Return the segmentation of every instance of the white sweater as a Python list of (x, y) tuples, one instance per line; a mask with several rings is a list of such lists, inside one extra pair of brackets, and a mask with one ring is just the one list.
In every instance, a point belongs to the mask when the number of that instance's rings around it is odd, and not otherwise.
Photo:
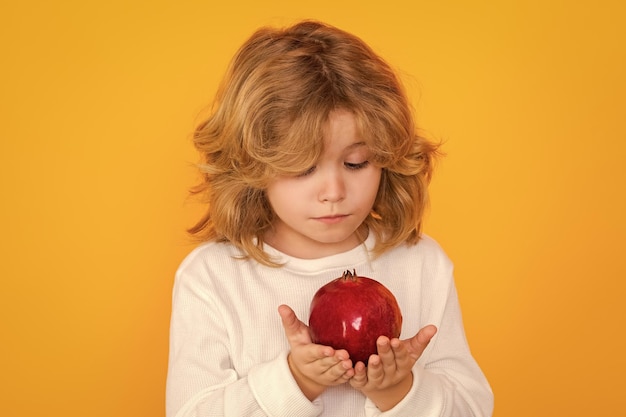
[[(230, 244), (206, 243), (193, 250), (182, 263), (177, 273), (173, 291), (169, 366), (167, 384), (167, 417), (261, 416), (284, 417), (326, 416), (347, 417), (368, 416), (455, 417), (486, 417), (492, 414), (493, 397), (489, 384), (470, 353), (465, 336), (450, 261), (435, 241), (425, 236), (417, 245), (399, 247), (372, 261), (368, 250), (375, 242), (370, 236), (364, 244), (347, 252), (319, 259), (308, 260), (289, 257), (266, 245), (265, 249), (286, 265), (280, 268), (268, 268), (253, 261), (236, 259), (241, 253)], [(289, 348), (277, 309), (280, 304), (290, 305), (301, 320), (307, 323), (310, 303), (316, 290), (348, 269), (381, 282), (393, 292), (397, 299), (403, 315), (402, 339), (412, 337), (425, 325), (434, 324), (439, 330), (414, 367), (414, 383), (406, 397), (392, 409), (383, 413), (360, 393), (347, 384), (329, 388), (312, 403), (302, 394), (290, 372), (286, 358)]]

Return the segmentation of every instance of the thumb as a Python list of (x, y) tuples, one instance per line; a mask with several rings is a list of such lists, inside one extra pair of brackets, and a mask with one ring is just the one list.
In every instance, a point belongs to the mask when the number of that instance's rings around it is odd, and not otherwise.
[(429, 325), (422, 328), (414, 337), (410, 339), (411, 353), (415, 360), (419, 359), (422, 354), (434, 336), (437, 332), (437, 328), (433, 325)]
[(298, 319), (294, 311), (288, 305), (280, 305), (278, 308), (279, 315), (281, 316), (282, 324), (287, 338), (290, 342), (290, 344), (306, 343), (310, 343), (310, 336), (308, 332), (308, 327)]
[(427, 325), (419, 331), (417, 335), (418, 342), (419, 344), (424, 346), (424, 348), (428, 345), (430, 341), (434, 336), (437, 332), (438, 328), (433, 325)]
[(294, 330), (297, 329), (298, 320), (293, 310), (289, 306), (285, 305), (280, 305), (278, 308), (279, 315), (281, 316), (282, 324), (286, 331), (293, 328)]

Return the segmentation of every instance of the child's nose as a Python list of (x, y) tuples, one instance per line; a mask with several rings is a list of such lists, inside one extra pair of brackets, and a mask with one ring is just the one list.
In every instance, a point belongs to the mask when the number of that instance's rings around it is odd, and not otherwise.
[(328, 173), (323, 178), (320, 190), (319, 197), (320, 201), (327, 202), (334, 202), (341, 201), (345, 196), (345, 185), (343, 177), (340, 173), (332, 172), (334, 173)]

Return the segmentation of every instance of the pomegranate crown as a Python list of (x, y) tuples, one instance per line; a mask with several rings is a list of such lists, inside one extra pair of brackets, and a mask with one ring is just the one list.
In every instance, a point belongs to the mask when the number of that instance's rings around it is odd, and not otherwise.
[(342, 277), (343, 280), (350, 280), (354, 281), (357, 276), (356, 271), (354, 268), (353, 271), (346, 270), (343, 274)]

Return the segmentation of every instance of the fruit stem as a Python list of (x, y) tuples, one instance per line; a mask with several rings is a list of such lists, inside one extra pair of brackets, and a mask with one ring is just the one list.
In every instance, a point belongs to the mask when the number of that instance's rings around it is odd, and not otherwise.
[(356, 271), (354, 268), (352, 273), (348, 270), (345, 271), (342, 276), (343, 280), (348, 280), (355, 281), (357, 276)]

